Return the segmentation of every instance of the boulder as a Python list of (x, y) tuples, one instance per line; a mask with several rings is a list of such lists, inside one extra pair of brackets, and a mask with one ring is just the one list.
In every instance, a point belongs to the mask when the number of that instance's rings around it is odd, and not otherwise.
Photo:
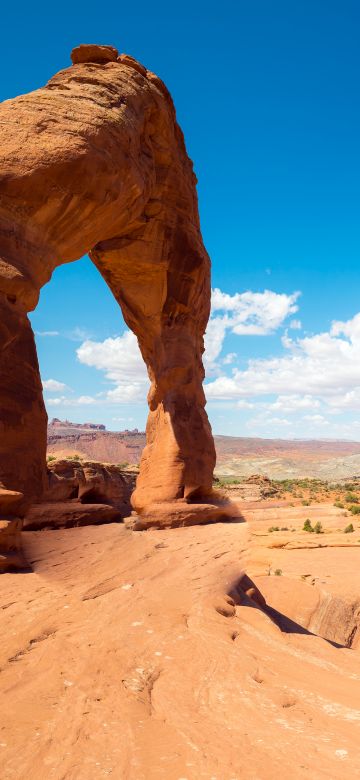
[(71, 53), (71, 60), (73, 64), (88, 63), (98, 63), (102, 64), (107, 62), (116, 61), (119, 55), (117, 49), (111, 46), (106, 45), (82, 44), (73, 49)]

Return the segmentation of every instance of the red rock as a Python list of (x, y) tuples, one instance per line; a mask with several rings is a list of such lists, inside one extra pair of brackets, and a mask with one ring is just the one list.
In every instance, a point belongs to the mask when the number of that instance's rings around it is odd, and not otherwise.
[(210, 311), (210, 262), (201, 238), (193, 168), (171, 102), (150, 76), (140, 80), (138, 70), (116, 59), (117, 50), (107, 47), (78, 47), (72, 57), (77, 64), (55, 75), (44, 88), (6, 102), (0, 107), (1, 175), (0, 255), (4, 264), (0, 270), (0, 405), (1, 411), (0, 478), (5, 488), (22, 492), (29, 504), (43, 495), (46, 472), (46, 419), (33, 334), (26, 313), (36, 306), (41, 287), (49, 280), (55, 268), (88, 252), (120, 305), (127, 324), (135, 333), (151, 379), (147, 441), (132, 502), (135, 510), (146, 517), (151, 506), (151, 524), (157, 523), (153, 507), (157, 507), (159, 525), (166, 521), (161, 506), (180, 500), (187, 505), (187, 523), (202, 520), (206, 503), (213, 518), (212, 480), (215, 457), (214, 443), (205, 410), (202, 356), (204, 345), (203, 337)]
[(48, 463), (48, 485), (43, 495), (43, 501), (62, 501), (72, 499), (78, 499), (84, 503), (104, 503), (112, 505), (120, 509), (124, 504), (129, 511), (130, 507), (130, 498), (135, 486), (135, 475), (131, 472), (126, 471), (113, 464), (103, 464), (94, 462), (71, 460), (58, 460)]
[(146, 68), (142, 65), (134, 58), (129, 55), (125, 54), (121, 54), (117, 59), (117, 61), (132, 68), (141, 74), (141, 75), (146, 76), (147, 72)]
[(117, 60), (118, 54), (117, 49), (111, 46), (104, 45), (82, 44), (79, 46), (74, 48), (71, 53), (71, 59), (73, 64), (86, 63), (104, 63)]
[(121, 512), (113, 506), (105, 504), (84, 504), (78, 501), (61, 501), (56, 502), (44, 503), (33, 505), (29, 511), (24, 521), (24, 530), (29, 531), (36, 530), (40, 530), (44, 528), (65, 528), (101, 524), (115, 522), (119, 522), (122, 518)]
[(117, 522), (128, 515), (131, 510), (130, 500), (135, 484), (135, 475), (120, 469), (114, 465), (107, 465), (91, 462), (81, 462), (74, 460), (61, 460), (48, 463), (48, 483), (41, 501), (34, 504), (26, 514), (24, 522), (24, 530), (36, 530), (46, 527), (52, 528), (77, 526), (111, 522)]

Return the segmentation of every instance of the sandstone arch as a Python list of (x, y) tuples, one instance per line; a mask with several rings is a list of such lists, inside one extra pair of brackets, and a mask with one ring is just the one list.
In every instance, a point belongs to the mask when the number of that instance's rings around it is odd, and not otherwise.
[(162, 81), (129, 56), (121, 55), (112, 47), (80, 46), (72, 52), (73, 65), (55, 75), (44, 88), (3, 103), (0, 108), (1, 159), (0, 248), (0, 486), (0, 511), (3, 553), (17, 547), (15, 539), (22, 522), (10, 519), (22, 517), (28, 504), (41, 497), (46, 473), (46, 418), (34, 339), (26, 313), (36, 307), (40, 289), (57, 266), (89, 253), (121, 306), (125, 320), (136, 335), (151, 378), (147, 439), (133, 505), (141, 517), (140, 526), (201, 522), (226, 513), (225, 507), (216, 507), (211, 488), (215, 454), (213, 439), (204, 406), (202, 352), (210, 299), (210, 262), (201, 238), (194, 175), (170, 96)]

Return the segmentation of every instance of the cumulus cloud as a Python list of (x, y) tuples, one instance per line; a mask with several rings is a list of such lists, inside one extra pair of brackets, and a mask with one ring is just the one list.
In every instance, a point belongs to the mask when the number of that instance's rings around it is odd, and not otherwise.
[[(208, 375), (216, 376), (222, 363), (225, 367), (232, 364), (238, 355), (234, 352), (227, 353), (222, 360), (217, 362), (221, 353), (225, 337), (228, 331), (238, 334), (264, 335), (272, 333), (280, 326), (289, 315), (297, 311), (296, 301), (300, 293), (295, 293), (291, 295), (279, 294), (266, 290), (262, 293), (245, 292), (229, 295), (216, 288), (212, 293), (212, 314), (209, 322), (205, 339), (206, 349), (204, 359)], [(77, 357), (82, 364), (93, 367), (104, 372), (106, 379), (114, 386), (103, 394), (103, 400), (115, 404), (143, 401), (146, 396), (149, 384), (148, 374), (134, 334), (127, 330), (120, 336), (107, 339), (101, 342), (86, 338), (77, 350)], [(81, 336), (81, 330), (77, 328), (73, 338)]]
[(236, 406), (237, 408), (242, 409), (253, 409), (255, 405), (255, 404), (248, 401), (244, 399), (241, 399), (237, 401)]
[(329, 421), (322, 415), (318, 414), (313, 414), (315, 415), (304, 415), (304, 420), (314, 423), (322, 425), (329, 425)]
[(287, 354), (272, 358), (250, 360), (245, 370), (234, 369), (231, 376), (220, 376), (205, 385), (207, 399), (235, 400), (244, 397), (274, 394), (281, 396), (298, 396), (301, 389), (301, 398), (312, 397), (319, 398), (334, 407), (359, 408), (360, 398), (360, 313), (347, 322), (334, 322), (330, 331), (294, 340), (287, 337), (282, 341)]
[(91, 396), (83, 395), (76, 398), (70, 398), (66, 396), (63, 396), (47, 399), (46, 404), (49, 406), (75, 406), (92, 405), (97, 403), (96, 399)]
[(234, 362), (234, 359), (235, 361), (237, 357), (237, 353), (233, 352), (226, 354), (222, 360), (223, 365), (228, 365)]
[(301, 293), (297, 292), (290, 295), (276, 293), (267, 289), (261, 293), (249, 291), (232, 295), (225, 293), (216, 287), (212, 290), (211, 305), (211, 315), (205, 336), (205, 351), (204, 360), (208, 375), (219, 369), (216, 362), (222, 350), (225, 337), (228, 331), (237, 335), (243, 335), (262, 336), (274, 333), (284, 322), (288, 316), (295, 313), (298, 309), (296, 302)]
[(42, 380), (42, 385), (44, 390), (52, 392), (59, 392), (64, 390), (67, 389), (67, 385), (62, 382), (50, 378), (50, 379), (46, 380)]
[(266, 405), (270, 411), (280, 411), (288, 414), (300, 412), (307, 409), (314, 409), (320, 407), (320, 401), (312, 396), (310, 395), (279, 395), (275, 401)]
[(127, 330), (121, 336), (106, 339), (102, 343), (87, 339), (77, 350), (77, 355), (80, 362), (104, 372), (106, 378), (115, 386), (106, 393), (105, 400), (111, 403), (125, 403), (137, 401), (144, 401), (149, 385), (149, 380), (146, 367), (141, 355), (136, 337), (133, 333)]

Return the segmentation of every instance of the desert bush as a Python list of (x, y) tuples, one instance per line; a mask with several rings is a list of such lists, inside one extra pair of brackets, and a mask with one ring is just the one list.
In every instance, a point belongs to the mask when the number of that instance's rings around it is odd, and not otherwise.
[(309, 518), (307, 518), (304, 523), (303, 528), (303, 530), (307, 532), (312, 533), (314, 529), (312, 528), (311, 523)]
[(268, 528), (268, 532), (270, 533), (275, 531), (279, 531), (280, 530), (278, 526), (272, 526)]
[(346, 503), (359, 503), (359, 499), (357, 495), (355, 493), (349, 492), (345, 494), (345, 499), (344, 499)]
[(360, 514), (360, 505), (353, 505), (349, 507), (350, 512), (354, 515)]
[(323, 533), (323, 530), (322, 525), (320, 521), (317, 521), (313, 529), (314, 533), (319, 534)]
[(52, 455), (48, 455), (47, 458), (47, 462), (51, 462), (55, 460), (56, 460), (56, 456)]
[(354, 528), (352, 523), (348, 524), (344, 530), (344, 533), (350, 533), (354, 532)]
[(276, 576), (281, 576), (282, 574), (282, 570), (280, 568), (276, 568), (278, 569), (275, 569), (274, 574)]
[(334, 506), (338, 508), (344, 509), (345, 507), (345, 506), (340, 500), (336, 500), (334, 503)]
[(312, 503), (308, 500), (302, 500), (301, 503), (304, 506), (308, 506)]

